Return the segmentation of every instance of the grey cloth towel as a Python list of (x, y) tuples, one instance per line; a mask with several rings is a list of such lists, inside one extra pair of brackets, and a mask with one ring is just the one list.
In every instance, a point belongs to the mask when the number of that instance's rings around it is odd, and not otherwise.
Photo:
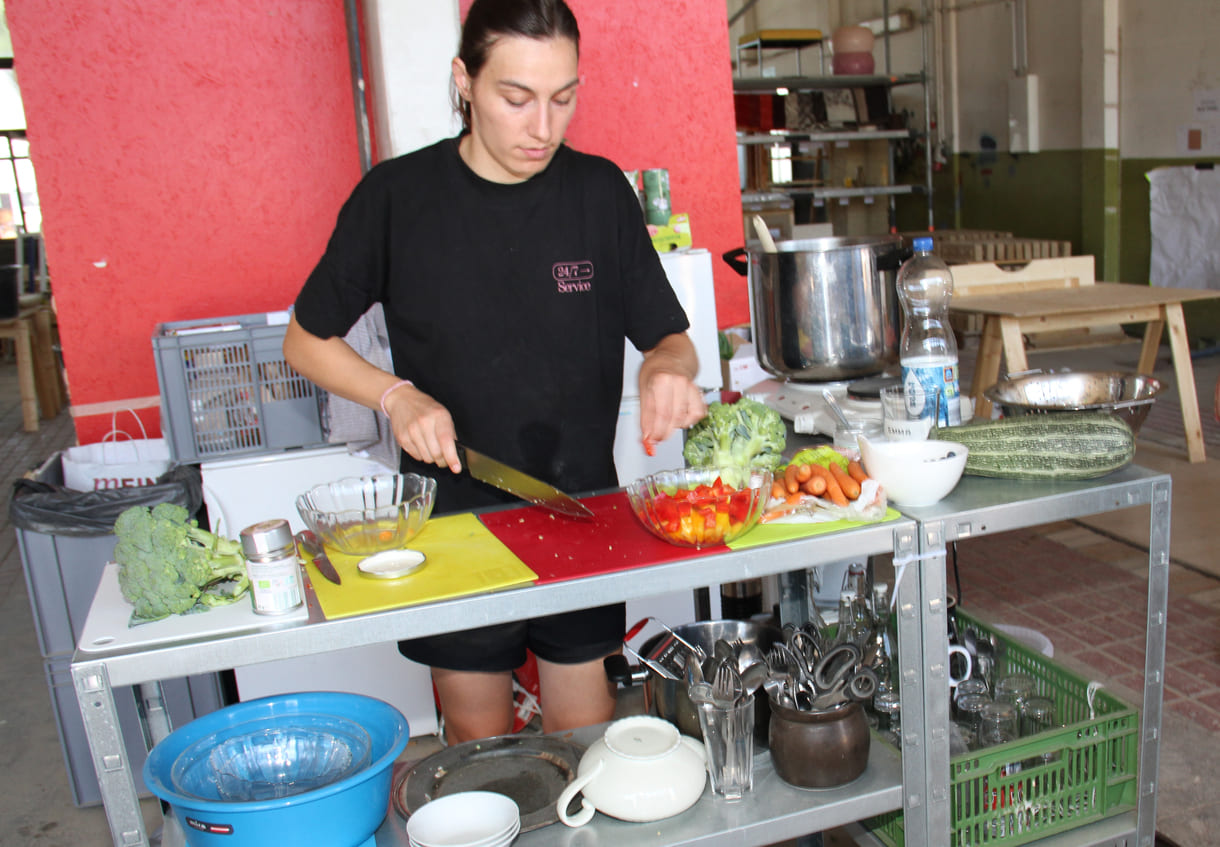
[[(378, 411), (371, 410), (364, 406), (327, 392), (325, 398), (324, 416), (328, 443), (346, 443), (351, 450), (366, 450), (369, 456), (396, 471), (399, 466), (400, 449), (393, 435), (388, 419)], [(361, 357), (379, 368), (394, 373), (382, 304), (373, 305), (353, 326), (344, 339)]]

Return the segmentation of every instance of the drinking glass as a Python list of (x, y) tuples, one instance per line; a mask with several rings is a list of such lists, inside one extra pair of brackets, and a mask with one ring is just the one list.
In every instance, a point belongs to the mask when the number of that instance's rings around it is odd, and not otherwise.
[(939, 395), (935, 396), (934, 402), (926, 403), (921, 399), (917, 406), (914, 396), (905, 391), (902, 386), (887, 386), (880, 389), (883, 433), (888, 440), (925, 440), (936, 421), (939, 408)]
[(1016, 740), (1019, 732), (1018, 713), (1017, 708), (1010, 702), (993, 701), (984, 705), (979, 716), (979, 729), (978, 742), (980, 747), (990, 747)]
[(1025, 736), (1034, 735), (1055, 726), (1055, 704), (1050, 698), (1039, 696), (1033, 696), (1026, 699), (1022, 705), (1020, 717), (1020, 735)]
[(1033, 678), (1027, 674), (1021, 673), (1010, 673), (998, 678), (995, 683), (995, 694), (994, 699), (998, 702), (1008, 702), (1014, 705), (1019, 712), (1023, 703), (1035, 694), (1035, 684)]
[(980, 746), (979, 739), (980, 720), (983, 709), (993, 702), (987, 694), (967, 694), (956, 699), (957, 716), (955, 721), (961, 729), (962, 733), (971, 749), (976, 749)]
[(699, 717), (708, 760), (707, 765), (713, 792), (727, 800), (740, 800), (752, 787), (754, 728), (754, 697), (748, 696), (729, 704), (703, 704), (699, 706)]
[(970, 677), (959, 683), (954, 690), (953, 696), (953, 700), (955, 714), (960, 713), (957, 704), (960, 699), (970, 695), (989, 695), (988, 687), (985, 681), (977, 677)]

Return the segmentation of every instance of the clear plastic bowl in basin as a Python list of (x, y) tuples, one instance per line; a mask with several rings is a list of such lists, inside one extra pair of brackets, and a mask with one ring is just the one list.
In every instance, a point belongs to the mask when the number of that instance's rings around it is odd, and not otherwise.
[(282, 798), (304, 793), (344, 779), (368, 765), (370, 756), (370, 739), (368, 733), (354, 721), (334, 715), (301, 714), (285, 718), (268, 718), (225, 729), (201, 738), (183, 752), (172, 765), (171, 778), (176, 786), (201, 799), (240, 802)]
[[(263, 847), (274, 844), (290, 844), (296, 847), (360, 847), (368, 842), (386, 817), (392, 785), (392, 766), (410, 739), (407, 721), (395, 707), (376, 698), (344, 692), (300, 692), (241, 702), (202, 716), (177, 729), (152, 748), (142, 770), (144, 782), (151, 792), (170, 805), (189, 847)], [(205, 739), (227, 740), (274, 725), (299, 725), (306, 715), (335, 720), (340, 727), (353, 723), (362, 728), (369, 740), (367, 760), (340, 779), (295, 795), (262, 800), (236, 801), (202, 798), (175, 779), (174, 767), (191, 749), (201, 752), (209, 747)]]
[(433, 478), (407, 473), (347, 478), (316, 486), (296, 498), (296, 505), (301, 518), (319, 537), (324, 545), (350, 555), (363, 556), (403, 547), (422, 530), (432, 512), (436, 491), (436, 482)]
[[(770, 492), (773, 475), (770, 470), (729, 468), (685, 468), (654, 473), (626, 485), (625, 490), (634, 513), (643, 525), (656, 536), (675, 545), (702, 548), (728, 543), (746, 532), (758, 522)], [(718, 482), (727, 487), (718, 494), (715, 488)]]

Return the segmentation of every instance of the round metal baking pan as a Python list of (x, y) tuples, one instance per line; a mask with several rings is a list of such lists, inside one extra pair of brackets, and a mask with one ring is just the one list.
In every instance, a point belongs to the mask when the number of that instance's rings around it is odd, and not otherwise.
[(431, 800), (454, 793), (469, 791), (491, 791), (506, 795), (518, 803), (521, 819), (521, 833), (558, 822), (556, 804), (564, 788), (575, 778), (583, 748), (550, 736), (527, 736), (513, 735), (463, 743), (440, 751), (422, 760), (400, 777), (392, 793), (392, 802), (397, 812), (405, 818)]

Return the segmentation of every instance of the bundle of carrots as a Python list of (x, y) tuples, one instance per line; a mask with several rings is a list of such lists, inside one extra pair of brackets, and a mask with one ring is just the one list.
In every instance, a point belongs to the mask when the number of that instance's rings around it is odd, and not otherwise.
[(796, 505), (805, 494), (828, 499), (837, 506), (846, 507), (850, 501), (859, 498), (861, 491), (861, 485), (868, 477), (858, 461), (850, 460), (844, 467), (833, 461), (822, 464), (816, 462), (804, 463), (794, 462), (786, 466), (781, 476), (778, 472), (772, 486), (771, 495), (774, 500), (783, 500), (790, 505)]

